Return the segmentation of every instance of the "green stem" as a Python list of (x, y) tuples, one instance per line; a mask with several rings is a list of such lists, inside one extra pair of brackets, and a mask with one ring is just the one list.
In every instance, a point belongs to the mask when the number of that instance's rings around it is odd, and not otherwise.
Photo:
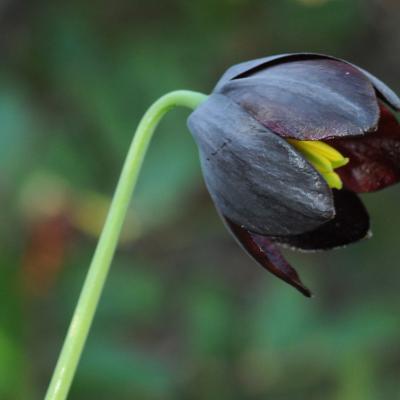
[(45, 400), (63, 400), (67, 397), (86, 339), (88, 335), (117, 244), (132, 194), (150, 141), (155, 129), (163, 116), (174, 107), (181, 106), (194, 109), (208, 97), (204, 94), (183, 90), (168, 93), (156, 101), (147, 111), (142, 118), (135, 134), (125, 162), (120, 177), (108, 214), (90, 266), (76, 307), (55, 369), (46, 395)]

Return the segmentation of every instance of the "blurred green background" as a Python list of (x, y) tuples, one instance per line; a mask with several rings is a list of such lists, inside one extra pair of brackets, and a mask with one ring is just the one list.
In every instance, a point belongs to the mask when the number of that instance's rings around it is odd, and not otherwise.
[[(1, 0), (0, 5), (0, 198), (1, 202), (0, 303), (0, 400), (42, 399), (52, 371), (131, 137), (139, 118), (152, 101), (167, 91), (183, 88), (209, 92), (224, 69), (237, 62), (270, 54), (304, 50), (328, 53), (348, 59), (369, 69), (399, 91), (400, 87), (400, 3), (396, 0), (283, 0), (257, 1), (241, 0), (99, 1)], [(222, 226), (203, 185), (196, 148), (185, 124), (187, 110), (177, 110), (164, 118), (150, 150), (121, 243), (71, 393), (70, 399), (118, 399), (157, 400), (180, 399), (363, 400), (400, 398), (400, 286), (399, 187), (363, 197), (372, 216), (373, 239), (342, 250), (316, 254), (286, 254), (316, 295), (311, 301), (257, 266), (243, 253)]]

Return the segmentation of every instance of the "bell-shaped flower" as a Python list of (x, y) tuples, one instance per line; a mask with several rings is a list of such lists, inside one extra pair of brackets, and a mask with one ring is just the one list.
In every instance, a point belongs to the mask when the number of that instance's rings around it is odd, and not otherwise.
[(198, 145), (205, 182), (216, 207), (229, 230), (243, 247), (258, 263), (308, 296), (310, 292), (303, 284), (295, 270), (284, 259), (275, 243), (302, 250), (326, 250), (357, 241), (369, 235), (369, 218), (366, 210), (356, 193), (381, 189), (400, 180), (400, 127), (392, 110), (400, 110), (400, 100), (390, 88), (369, 73), (345, 61), (328, 56), (307, 53), (280, 55), (251, 61), (236, 65), (226, 71), (207, 100), (189, 116), (188, 125)]

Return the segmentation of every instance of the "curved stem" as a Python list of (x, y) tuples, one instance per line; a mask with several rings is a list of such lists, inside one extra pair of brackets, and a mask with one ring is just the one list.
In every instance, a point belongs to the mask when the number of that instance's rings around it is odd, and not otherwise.
[(155, 129), (163, 116), (174, 107), (181, 106), (194, 109), (208, 97), (204, 94), (183, 90), (167, 93), (156, 101), (147, 111), (141, 119), (126, 158), (116, 190), (99, 240), (76, 307), (55, 369), (46, 395), (45, 400), (64, 400), (67, 396), (96, 310), (118, 241), (133, 190), (134, 190), (147, 149)]

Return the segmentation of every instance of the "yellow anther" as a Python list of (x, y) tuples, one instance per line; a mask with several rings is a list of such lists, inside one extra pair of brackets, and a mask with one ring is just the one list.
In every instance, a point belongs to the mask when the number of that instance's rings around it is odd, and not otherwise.
[(317, 170), (322, 171), (329, 172), (333, 171), (333, 168), (330, 160), (316, 151), (315, 151), (311, 148), (302, 144), (302, 142), (298, 142), (296, 143), (290, 143), (293, 145), (305, 156), (308, 161), (314, 165)]
[(322, 173), (322, 175), (328, 184), (330, 188), (341, 189), (342, 189), (343, 185), (343, 184), (338, 174), (334, 172), (329, 172), (331, 173)]
[(298, 146), (308, 148), (313, 150), (324, 156), (330, 160), (333, 161), (342, 159), (343, 157), (340, 152), (339, 152), (335, 149), (329, 145), (321, 141), (296, 141), (298, 144)]
[(305, 157), (324, 178), (331, 188), (341, 189), (343, 186), (342, 182), (338, 174), (334, 172), (334, 169), (344, 166), (349, 162), (349, 159), (345, 157), (338, 151), (326, 143), (319, 141), (301, 141), (293, 139), (288, 139), (288, 142), (295, 147), (298, 151), (302, 153)]
[(331, 164), (334, 169), (339, 168), (348, 164), (350, 160), (346, 157), (344, 157), (340, 160), (335, 161), (331, 161)]

